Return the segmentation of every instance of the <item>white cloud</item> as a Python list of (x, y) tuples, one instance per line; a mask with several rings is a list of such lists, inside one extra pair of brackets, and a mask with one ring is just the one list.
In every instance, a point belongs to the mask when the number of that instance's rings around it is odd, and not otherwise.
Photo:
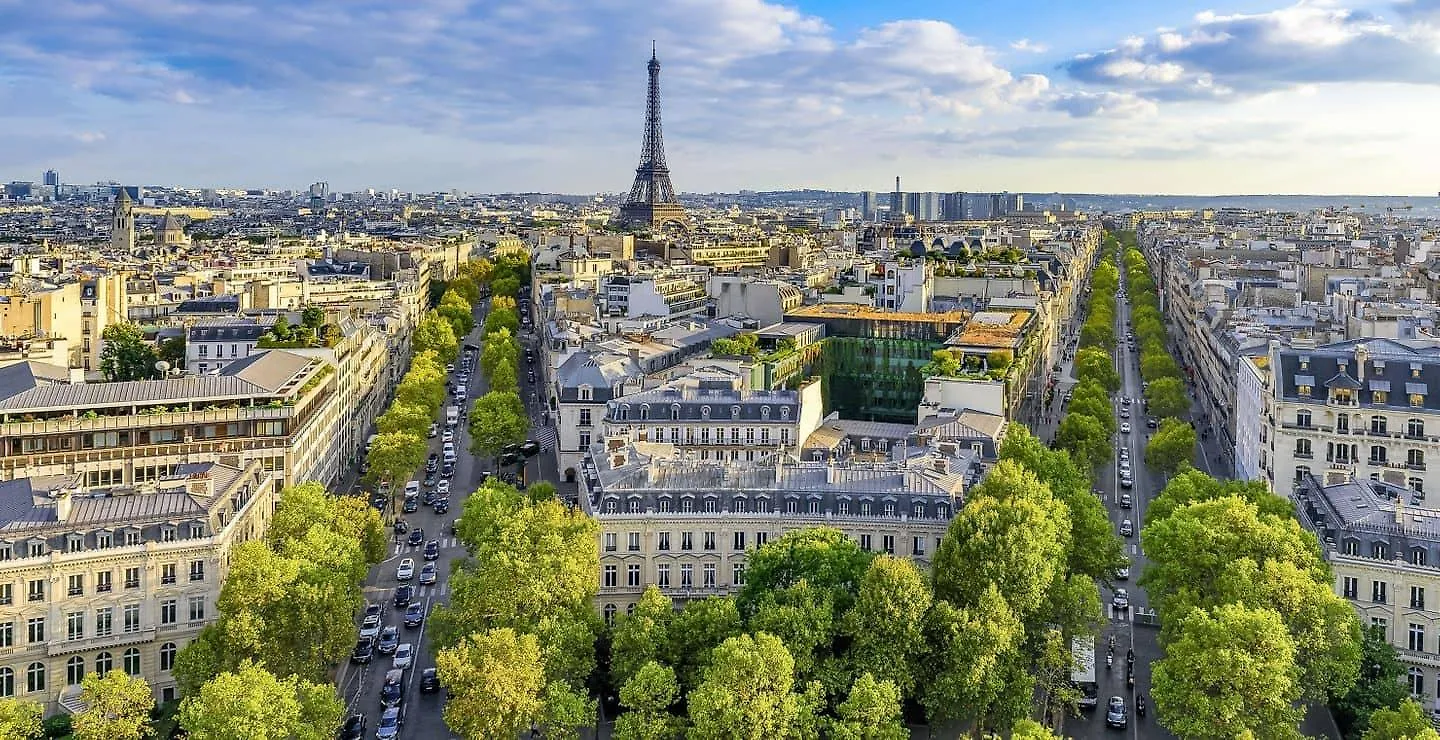
[(1022, 38), (1011, 43), (1009, 47), (1015, 51), (1042, 54), (1049, 50), (1049, 46), (1038, 42), (1034, 42), (1027, 38)]

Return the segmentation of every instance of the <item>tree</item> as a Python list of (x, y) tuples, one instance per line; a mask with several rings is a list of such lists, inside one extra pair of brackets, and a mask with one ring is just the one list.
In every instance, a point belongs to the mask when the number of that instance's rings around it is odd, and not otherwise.
[(491, 391), (475, 401), (469, 420), (469, 430), (471, 437), (470, 447), (472, 454), (479, 455), (496, 456), (508, 445), (524, 442), (529, 428), (529, 418), (523, 403), (515, 392)]
[(1146, 401), (1146, 410), (1149, 414), (1160, 417), (1179, 417), (1189, 412), (1191, 401), (1185, 390), (1184, 382), (1177, 377), (1160, 377), (1151, 381), (1145, 391)]
[(837, 719), (829, 722), (830, 737), (834, 740), (904, 740), (910, 736), (901, 716), (901, 691), (888, 681), (880, 681), (868, 673), (863, 673), (853, 684), (845, 701), (836, 708)]
[(323, 307), (312, 304), (306, 306), (302, 311), (302, 325), (308, 327), (314, 332), (318, 333), (325, 322), (325, 312)]
[(1145, 458), (1147, 465), (1165, 474), (1172, 474), (1193, 461), (1197, 440), (1193, 425), (1178, 418), (1164, 418), (1147, 444), (1145, 452)]
[(534, 636), (505, 628), (470, 635), (455, 646), (439, 651), (436, 661), (441, 681), (447, 688), (450, 697), (443, 710), (446, 725), (462, 737), (491, 740), (511, 740), (543, 717), (544, 703), (542, 696), (545, 684), (539, 646)]
[(1026, 469), (1012, 461), (1001, 460), (952, 522), (935, 555), (933, 570), (935, 596), (960, 606), (974, 605), (989, 585), (996, 585), (1022, 621), (1039, 610), (1052, 583), (1064, 570), (1070, 525), (1064, 505), (1054, 499), (1047, 486)]
[(1398, 659), (1397, 651), (1387, 638), (1383, 627), (1372, 626), (1364, 630), (1362, 645), (1362, 657), (1356, 685), (1343, 696), (1332, 700), (1331, 705), (1335, 718), (1346, 738), (1358, 740), (1369, 726), (1370, 717), (1377, 710), (1398, 708), (1408, 698), (1406, 689), (1401, 682), (1406, 670)]
[(13, 698), (0, 698), (0, 737), (11, 738), (18, 740), (33, 740), (41, 737), (43, 733), (42, 720), (43, 711), (41, 705), (31, 701)]
[[(817, 673), (823, 663), (830, 657), (838, 620), (834, 606), (834, 591), (813, 586), (809, 581), (802, 579), (794, 585), (761, 593), (753, 607), (753, 614), (746, 623), (749, 631), (763, 631), (780, 638), (790, 652), (795, 662), (796, 676), (803, 680)], [(844, 680), (843, 672), (836, 671), (836, 679)], [(833, 687), (837, 690), (845, 688), (843, 684)]]
[(403, 432), (377, 434), (368, 454), (369, 476), (374, 481), (389, 481), (397, 485), (407, 479), (425, 462), (428, 447), (423, 437)]
[[(704, 599), (692, 600), (673, 618), (669, 631), (670, 640), (665, 661), (674, 667), (683, 686), (692, 689), (698, 684), (711, 659), (714, 648), (742, 632), (742, 621), (733, 598), (713, 596)], [(789, 664), (793, 673), (793, 658)]]
[(480, 292), (476, 281), (467, 275), (462, 274), (449, 281), (448, 287), (448, 291), (454, 291), (463, 298), (472, 307), (479, 303), (480, 297)]
[(513, 297), (518, 294), (520, 286), (520, 281), (512, 276), (492, 280), (490, 284), (492, 292), (498, 296), (506, 296)]
[(412, 346), (417, 354), (428, 351), (433, 352), (445, 363), (452, 363), (458, 357), (459, 343), (451, 322), (434, 311), (427, 312), (418, 323), (412, 335)]
[(519, 354), (519, 343), (508, 329), (502, 329), (493, 333), (486, 335), (479, 359), (480, 368), (487, 378), (494, 374), (496, 365), (503, 361), (508, 361), (512, 366), (516, 365)]
[(834, 528), (818, 527), (790, 531), (747, 555), (746, 579), (737, 599), (743, 612), (753, 614), (753, 606), (763, 593), (792, 586), (803, 580), (815, 587), (829, 591), (836, 610), (842, 612), (849, 609), (873, 557), (844, 533)]
[(266, 532), (267, 541), (277, 549), (285, 540), (302, 540), (312, 527), (318, 526), (356, 540), (359, 544), (367, 562), (376, 563), (388, 556), (387, 537), (379, 513), (357, 498), (332, 496), (318, 482), (308, 482), (286, 487), (281, 491), (280, 502)]
[(1074, 362), (1074, 369), (1076, 377), (1081, 380), (1092, 380), (1100, 384), (1108, 391), (1113, 393), (1119, 390), (1121, 386), (1121, 379), (1114, 366), (1114, 358), (1099, 348), (1091, 347), (1085, 347), (1077, 351)]
[(1369, 727), (1363, 734), (1363, 740), (1440, 740), (1440, 733), (1437, 732), (1422, 706), (1414, 699), (1406, 699), (1395, 709), (1384, 708), (1378, 709), (1370, 716)]
[(924, 632), (924, 618), (930, 607), (932, 596), (924, 577), (912, 560), (883, 555), (873, 560), (861, 584), (854, 606), (845, 616), (842, 630), (852, 640), (848, 655), (854, 675), (866, 675), (890, 685), (908, 697), (914, 690), (918, 662), (927, 650)]
[(682, 723), (679, 718), (670, 713), (669, 709), (679, 698), (679, 688), (673, 669), (654, 661), (649, 661), (636, 670), (630, 679), (623, 683), (620, 690), (620, 702), (628, 710), (615, 720), (613, 737), (617, 740), (673, 740), (681, 735)]
[(124, 322), (107, 325), (102, 332), (101, 371), (108, 382), (128, 381), (155, 378), (159, 372), (155, 369), (158, 356), (153, 346), (145, 340), (143, 330), (136, 324)]
[(477, 285), (486, 285), (490, 280), (494, 267), (490, 260), (483, 258), (477, 258), (461, 264), (458, 269), (462, 276), (467, 277)]
[(793, 662), (785, 648), (777, 638), (762, 632), (754, 636), (744, 635), (730, 638), (716, 648), (703, 682), (687, 698), (693, 727), (687, 737), (697, 740), (744, 738), (755, 740), (792, 737), (814, 722), (813, 714), (807, 718), (808, 702), (793, 690)]
[(1106, 431), (1103, 424), (1094, 417), (1073, 410), (1064, 417), (1057, 429), (1055, 441), (1058, 446), (1066, 450), (1079, 462), (1089, 469), (1097, 469), (1109, 461), (1114, 449), (1110, 433)]
[(276, 340), (283, 341), (288, 341), (292, 338), (293, 330), (292, 326), (288, 320), (287, 316), (279, 313), (269, 332)]
[(595, 725), (597, 702), (591, 699), (585, 694), (571, 688), (563, 682), (553, 681), (546, 685), (543, 695), (543, 723), (545, 738), (557, 740), (579, 740), (581, 728)]
[(1216, 500), (1229, 497), (1237, 497), (1256, 507), (1258, 515), (1285, 518), (1293, 516), (1293, 506), (1289, 499), (1271, 493), (1263, 481), (1218, 480), (1200, 470), (1190, 469), (1176, 474), (1157, 497), (1146, 508), (1146, 522), (1161, 520), (1187, 504)]
[(186, 339), (183, 335), (166, 339), (160, 342), (157, 356), (158, 360), (167, 362), (173, 370), (175, 368), (184, 369), (186, 357)]
[(435, 311), (450, 322), (456, 337), (463, 337), (469, 334), (474, 328), (473, 306), (463, 297), (452, 289), (445, 293)]
[(975, 600), (972, 608), (959, 608), (946, 601), (936, 601), (927, 619), (927, 632), (932, 649), (925, 665), (922, 702), (931, 723), (966, 721), (975, 723), (977, 729), (1006, 725), (1025, 714), (1033, 696), (1033, 682), (1026, 682), (1027, 674), (1016, 668), (1024, 635), (1022, 623), (992, 583)]
[(1172, 356), (1161, 347), (1153, 346), (1149, 348), (1142, 348), (1140, 368), (1142, 377), (1148, 382), (1153, 382), (1159, 379), (1166, 378), (1178, 379), (1182, 377), (1179, 367)]
[(1254, 609), (1238, 604), (1225, 604), (1210, 610), (1196, 609), (1185, 616), (1178, 626), (1178, 637), (1167, 644), (1165, 657), (1153, 665), (1152, 691), (1160, 721), (1175, 734), (1188, 738), (1226, 740), (1243, 736), (1298, 739), (1302, 712), (1298, 704), (1301, 695), (1295, 658), (1296, 648), (1278, 614), (1268, 609)]
[(436, 368), (433, 373), (430, 365), (419, 363), (418, 358), (396, 387), (395, 403), (418, 406), (426, 410), (432, 418), (438, 412), (446, 397), (444, 371)]
[(623, 686), (644, 666), (664, 656), (669, 644), (669, 626), (675, 614), (672, 601), (651, 584), (644, 592), (632, 613), (617, 616), (611, 639), (611, 671), (612, 683), (617, 686)]
[(1034, 720), (1024, 719), (1016, 723), (1012, 731), (1011, 740), (1060, 740), (1060, 736)]
[(186, 730), (192, 740), (326, 740), (333, 737), (338, 729), (344, 707), (330, 686), (304, 682), (293, 677), (282, 679), (247, 660), (233, 672), (221, 673), (183, 701), (178, 716), (180, 726)]
[(427, 436), (431, 424), (434, 423), (434, 417), (428, 409), (422, 406), (402, 403), (393, 404), (375, 420), (378, 433), (388, 433), (403, 432), (419, 437)]
[(150, 714), (155, 705), (153, 693), (143, 678), (130, 676), (117, 668), (104, 675), (89, 673), (82, 680), (82, 700), (86, 705), (86, 709), (74, 715), (72, 721), (72, 731), (76, 740), (140, 740), (149, 735)]

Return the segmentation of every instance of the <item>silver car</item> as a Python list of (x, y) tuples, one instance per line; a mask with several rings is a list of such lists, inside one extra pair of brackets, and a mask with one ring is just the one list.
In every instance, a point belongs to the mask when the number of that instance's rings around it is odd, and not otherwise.
[(402, 670), (410, 667), (413, 660), (413, 643), (401, 643), (397, 648), (392, 659), (392, 664), (393, 668)]

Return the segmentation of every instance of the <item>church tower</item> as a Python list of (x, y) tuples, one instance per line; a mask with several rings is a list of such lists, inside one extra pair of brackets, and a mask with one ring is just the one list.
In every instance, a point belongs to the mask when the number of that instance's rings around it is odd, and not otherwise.
[(135, 231), (133, 209), (134, 203), (125, 187), (120, 187), (114, 205), (110, 236), (112, 249), (118, 252), (127, 253), (133, 252), (135, 247)]

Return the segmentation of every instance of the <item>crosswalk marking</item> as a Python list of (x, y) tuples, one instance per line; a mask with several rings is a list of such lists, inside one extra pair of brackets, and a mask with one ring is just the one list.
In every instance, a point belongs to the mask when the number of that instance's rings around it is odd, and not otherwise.
[(556, 427), (547, 425), (532, 428), (532, 438), (540, 444), (543, 448), (552, 449), (556, 446), (558, 439), (558, 432)]

